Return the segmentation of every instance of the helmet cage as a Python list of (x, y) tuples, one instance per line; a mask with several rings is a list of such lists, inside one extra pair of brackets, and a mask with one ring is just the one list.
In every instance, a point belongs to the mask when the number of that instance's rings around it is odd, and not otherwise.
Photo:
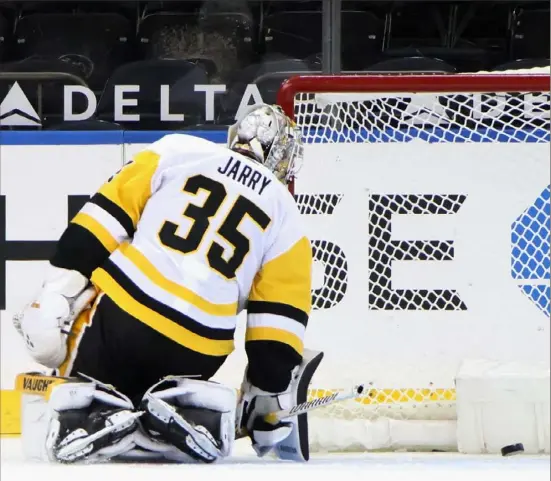
[[(257, 104), (247, 108), (239, 121), (229, 127), (227, 144), (229, 148), (243, 154), (251, 156), (271, 170), (279, 180), (285, 183), (289, 183), (302, 167), (303, 161), (303, 153), (302, 134), (294, 122), (288, 119), (280, 107), (262, 104)], [(269, 108), (277, 124), (276, 134), (271, 142), (264, 145), (258, 138), (246, 139), (239, 139), (238, 133), (241, 120), (259, 108)]]

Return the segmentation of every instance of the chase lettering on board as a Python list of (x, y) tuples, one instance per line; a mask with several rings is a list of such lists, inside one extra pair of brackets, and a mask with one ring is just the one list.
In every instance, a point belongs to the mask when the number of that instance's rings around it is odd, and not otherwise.
[[(12, 240), (7, 240), (7, 227), (6, 223), (7, 213), (7, 206), (10, 199), (5, 196), (0, 194), (0, 310), (6, 309), (6, 265), (8, 261), (45, 261), (51, 258), (55, 248), (56, 241), (48, 240), (41, 241), (20, 239)], [(67, 200), (68, 202), (68, 222), (73, 218), (86, 202), (90, 196), (82, 195), (69, 195)]]

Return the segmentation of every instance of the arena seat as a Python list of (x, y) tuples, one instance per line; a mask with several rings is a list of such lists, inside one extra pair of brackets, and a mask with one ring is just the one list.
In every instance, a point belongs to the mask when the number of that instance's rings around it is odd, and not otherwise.
[(360, 70), (367, 65), (381, 60), (382, 52), (384, 29), (383, 21), (373, 13), (362, 11), (348, 11), (344, 10), (341, 17), (342, 29), (341, 49), (342, 55), (341, 67), (343, 71), (349, 71)]
[(226, 13), (214, 13), (207, 16), (175, 12), (162, 12), (145, 16), (138, 25), (138, 39), (145, 59), (201, 59), (212, 62), (216, 67), (216, 71), (212, 74), (214, 79), (226, 76), (233, 71), (239, 69), (251, 62), (253, 26), (251, 19), (244, 14)]
[(492, 66), (507, 61), (507, 44), (509, 19), (511, 4), (494, 2), (438, 3), (428, 4), (426, 9), (419, 8), (420, 4), (416, 2), (405, 5), (397, 5), (389, 14), (388, 23), (390, 27), (385, 38), (385, 56), (401, 57), (422, 56), (439, 58), (455, 66), (458, 72), (474, 72), (482, 70), (489, 70)]
[(551, 60), (548, 58), (529, 58), (527, 59), (520, 59), (509, 62), (504, 63), (497, 66), (492, 69), (492, 71), (496, 72), (512, 70), (530, 69), (537, 68), (545, 67), (549, 67)]
[(534, 8), (526, 7), (520, 7), (515, 10), (513, 14), (511, 41), (511, 56), (513, 59), (534, 58), (548, 58), (550, 55), (550, 26), (549, 22), (550, 16), (550, 12), (549, 3), (547, 6)]
[(265, 50), (266, 54), (281, 54), (287, 57), (292, 58), (304, 59), (321, 51), (322, 43), (322, 15), (321, 11), (282, 11), (265, 17), (263, 23), (263, 32), (262, 34), (265, 45)]
[(234, 115), (238, 108), (246, 89), (249, 84), (256, 84), (264, 102), (275, 104), (278, 90), (284, 80), (298, 74), (321, 73), (321, 63), (314, 61), (309, 63), (305, 60), (293, 58), (285, 58), (274, 54), (266, 56), (264, 61), (258, 63), (252, 64), (240, 71), (235, 73), (229, 83), (226, 95), (222, 97), (223, 103), (223, 122), (228, 123), (233, 122)]
[[(179, 128), (185, 125), (193, 125), (205, 122), (205, 93), (193, 91), (195, 85), (208, 83), (208, 79), (204, 70), (193, 64), (184, 60), (144, 60), (130, 63), (123, 65), (113, 72), (98, 103), (97, 113), (98, 119), (117, 122), (128, 129), (153, 130), (175, 128)], [(137, 106), (129, 106), (124, 108), (124, 114), (140, 114), (140, 122), (120, 121), (114, 118), (115, 106), (115, 89), (116, 85), (138, 85), (140, 90), (136, 93), (126, 94), (128, 98), (137, 99)], [(170, 85), (169, 104), (169, 113), (185, 113), (185, 121), (162, 121), (160, 114), (161, 86)]]
[(314, 71), (321, 71), (321, 62), (314, 60), (310, 62), (305, 59), (293, 58), (287, 58), (282, 56), (266, 55), (260, 62), (250, 65), (239, 71), (234, 73), (233, 80), (244, 84), (253, 83), (254, 79), (266, 74), (286, 71), (291, 72)]
[(124, 130), (120, 124), (105, 121), (97, 119), (88, 119), (90, 120), (65, 122), (58, 124), (53, 125), (45, 130), (66, 131), (87, 131)]
[(385, 50), (402, 49), (406, 48), (411, 49), (433, 47), (446, 47), (447, 23), (450, 13), (450, 5), (445, 3), (417, 2), (393, 2), (387, 14), (387, 28), (385, 33), (384, 46)]
[[(508, 60), (508, 38), (510, 34), (509, 28), (511, 13), (511, 4), (494, 2), (471, 2), (454, 6), (454, 21), (450, 33), (450, 46), (454, 55), (453, 62), (463, 72), (487, 70), (493, 66)], [(439, 57), (452, 62), (450, 57)]]
[(85, 13), (75, 14), (37, 13), (22, 17), (17, 24), (15, 33), (17, 46), (14, 50), (15, 58), (20, 59), (33, 58), (56, 59), (75, 66), (80, 70), (80, 74), (94, 91), (102, 90), (107, 79), (114, 68), (126, 60), (132, 28), (129, 20), (119, 14)]
[(391, 72), (395, 73), (397, 72), (436, 73), (455, 73), (457, 69), (440, 59), (427, 57), (405, 57), (401, 58), (392, 58), (381, 61), (370, 66), (363, 71), (375, 73)]
[[(322, 40), (322, 30), (321, 11), (287, 11), (267, 16), (264, 22), (264, 36), (267, 55), (278, 55), (308, 60), (317, 57), (321, 60)], [(344, 10), (341, 15), (342, 29), (341, 49), (342, 53), (342, 71), (359, 70), (369, 62), (379, 61), (381, 55), (383, 35), (383, 21), (372, 12), (351, 10)]]
[[(450, 4), (440, 3), (414, 2), (416, 3), (398, 3), (392, 4), (386, 14), (385, 32), (383, 42), (383, 60), (390, 58), (423, 57), (436, 58), (455, 64), (453, 60), (458, 56), (462, 56), (463, 52), (455, 51), (449, 46), (449, 28), (451, 13)], [(364, 64), (364, 67), (369, 67), (369, 64)]]
[(0, 13), (0, 62), (2, 61), (6, 43), (6, 38), (7, 40), (9, 30), (8, 23), (4, 16), (3, 17)]

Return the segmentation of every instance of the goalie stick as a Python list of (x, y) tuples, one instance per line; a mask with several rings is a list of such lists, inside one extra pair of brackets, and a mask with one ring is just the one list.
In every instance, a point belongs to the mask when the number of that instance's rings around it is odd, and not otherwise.
[(337, 392), (330, 395), (314, 399), (297, 405), (291, 408), (277, 411), (268, 414), (263, 417), (265, 421), (271, 424), (275, 424), (290, 417), (307, 413), (313, 410), (346, 400), (355, 398), (359, 396), (364, 392), (364, 385), (358, 385), (349, 391), (341, 392)]
[[(291, 408), (272, 412), (264, 416), (264, 420), (269, 423), (273, 424), (291, 417), (306, 414), (316, 409), (337, 403), (343, 401), (355, 398), (361, 395), (364, 391), (364, 385), (359, 385), (348, 391), (334, 393), (330, 395), (310, 400), (299, 404)], [(236, 434), (236, 439), (241, 439), (247, 435), (246, 430), (242, 430)]]

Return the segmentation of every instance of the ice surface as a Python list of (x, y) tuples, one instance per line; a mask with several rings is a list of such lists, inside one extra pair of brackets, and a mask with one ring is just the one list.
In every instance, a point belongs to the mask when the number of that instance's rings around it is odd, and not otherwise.
[(244, 440), (237, 443), (234, 457), (224, 462), (212, 465), (136, 464), (63, 465), (25, 462), (22, 458), (19, 439), (15, 438), (1, 439), (1, 453), (0, 476), (3, 481), (29, 480), (38, 479), (42, 481), (120, 481), (173, 481), (192, 480), (205, 478), (220, 481), (242, 481), (246, 479), (252, 481), (304, 481), (330, 479), (337, 481), (346, 481), (353, 477), (359, 480), (395, 481), (425, 481), (429, 480), (460, 481), (541, 481), (550, 479), (550, 456), (520, 456), (504, 458), (499, 456), (473, 456), (445, 453), (381, 453), (314, 455), (310, 462), (302, 464), (258, 459)]

